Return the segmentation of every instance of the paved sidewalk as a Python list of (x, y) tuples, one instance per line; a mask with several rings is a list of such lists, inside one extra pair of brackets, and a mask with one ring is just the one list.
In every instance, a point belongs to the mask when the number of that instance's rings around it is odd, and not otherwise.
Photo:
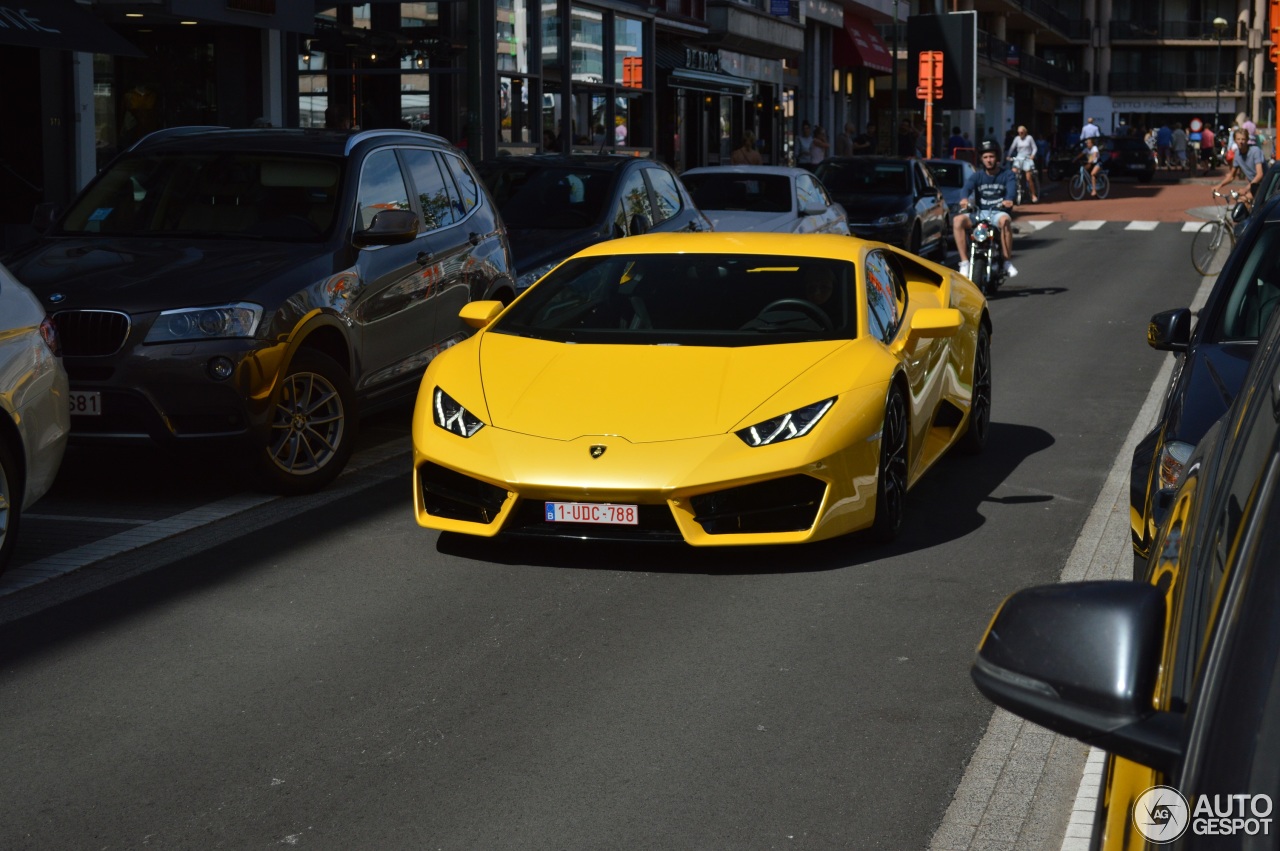
[[(1223, 174), (1220, 170), (1209, 176), (1191, 177), (1175, 177), (1168, 173), (1158, 173), (1153, 181), (1145, 184), (1126, 179), (1112, 182), (1109, 197), (1101, 200), (1089, 199), (1074, 202), (1068, 193), (1066, 181), (1048, 184), (1040, 197), (1040, 203), (1023, 205), (1016, 210), (1018, 220), (1060, 220), (1071, 221), (1090, 220), (1182, 222), (1203, 220), (1214, 215), (1214, 201), (1211, 188), (1220, 181)], [(1237, 181), (1236, 189), (1245, 185)]]

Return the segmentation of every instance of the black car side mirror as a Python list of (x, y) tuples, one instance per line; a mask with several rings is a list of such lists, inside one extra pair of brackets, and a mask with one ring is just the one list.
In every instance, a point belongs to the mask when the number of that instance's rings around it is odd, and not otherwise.
[(637, 214), (632, 216), (629, 222), (630, 232), (631, 235), (640, 235), (648, 232), (651, 226), (648, 217), (642, 214)]
[(1001, 606), (981, 642), (971, 675), (978, 689), (994, 703), (1023, 718), (1135, 762), (1167, 772), (1181, 762), (1184, 715), (1153, 710), (1152, 701), (1161, 663), (1166, 613), (1164, 594), (1157, 587), (1141, 582), (1109, 581), (1070, 583), (1033, 587), (1013, 594)]
[(37, 205), (34, 209), (31, 224), (33, 228), (42, 234), (50, 230), (57, 218), (59, 213), (58, 205), (54, 202), (44, 202)]
[(1152, 316), (1147, 329), (1147, 339), (1149, 346), (1158, 350), (1179, 352), (1187, 350), (1190, 338), (1191, 311), (1185, 307), (1158, 313)]
[(1238, 223), (1243, 221), (1249, 217), (1250, 213), (1249, 209), (1245, 203), (1241, 201), (1235, 204), (1230, 214), (1232, 221)]
[(417, 236), (419, 223), (417, 215), (413, 211), (401, 210), (381, 210), (373, 218), (368, 228), (362, 231), (357, 231), (353, 237), (353, 243), (359, 247), (400, 244), (410, 242)]

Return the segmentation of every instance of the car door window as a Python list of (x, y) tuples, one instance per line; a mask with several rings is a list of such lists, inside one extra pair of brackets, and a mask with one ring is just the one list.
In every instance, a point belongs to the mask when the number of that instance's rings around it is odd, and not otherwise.
[(457, 188), (460, 202), (460, 211), (463, 218), (479, 204), (479, 181), (461, 158), (451, 154), (440, 154), (453, 178)]
[(887, 344), (892, 341), (897, 332), (905, 304), (905, 289), (894, 266), (884, 251), (872, 251), (867, 256), (865, 266), (867, 309), (871, 335)]
[(624, 179), (619, 196), (619, 210), (617, 222), (622, 227), (622, 232), (628, 235), (632, 233), (631, 223), (635, 216), (643, 215), (651, 226), (654, 220), (647, 187), (640, 170), (638, 169), (630, 172)]
[(796, 188), (798, 205), (797, 209), (802, 210), (813, 205), (827, 206), (825, 198), (820, 186), (811, 175), (799, 175), (796, 180)]
[(452, 181), (447, 180), (433, 151), (422, 149), (404, 149), (403, 154), (414, 183), (421, 210), (422, 226), (425, 231), (433, 231), (453, 224), (456, 218), (455, 199), (451, 193)]
[(655, 224), (665, 221), (677, 215), (682, 207), (681, 195), (674, 176), (662, 168), (656, 167), (645, 169), (645, 174), (648, 178), (654, 199)]
[(386, 210), (410, 210), (409, 194), (394, 149), (382, 149), (373, 152), (365, 159), (358, 193), (358, 207), (359, 211), (358, 228), (362, 230), (368, 229), (377, 213)]

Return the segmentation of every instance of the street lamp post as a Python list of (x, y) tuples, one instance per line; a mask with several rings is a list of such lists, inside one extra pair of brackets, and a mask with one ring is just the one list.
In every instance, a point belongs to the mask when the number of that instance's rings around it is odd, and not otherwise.
[(1221, 17), (1216, 17), (1213, 21), (1217, 42), (1215, 80), (1215, 107), (1213, 131), (1215, 135), (1219, 132), (1220, 122), (1221, 63), (1222, 40), (1228, 25), (1228, 21)]

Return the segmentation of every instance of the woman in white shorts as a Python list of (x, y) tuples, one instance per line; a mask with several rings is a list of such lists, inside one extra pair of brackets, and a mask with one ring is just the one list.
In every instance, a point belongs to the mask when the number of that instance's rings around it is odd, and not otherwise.
[(1019, 126), (1009, 148), (1008, 156), (1012, 161), (1013, 168), (1017, 171), (1021, 171), (1025, 176), (1032, 203), (1038, 203), (1038, 195), (1035, 183), (1035, 157), (1037, 153), (1037, 148), (1034, 138), (1029, 135), (1026, 126)]

